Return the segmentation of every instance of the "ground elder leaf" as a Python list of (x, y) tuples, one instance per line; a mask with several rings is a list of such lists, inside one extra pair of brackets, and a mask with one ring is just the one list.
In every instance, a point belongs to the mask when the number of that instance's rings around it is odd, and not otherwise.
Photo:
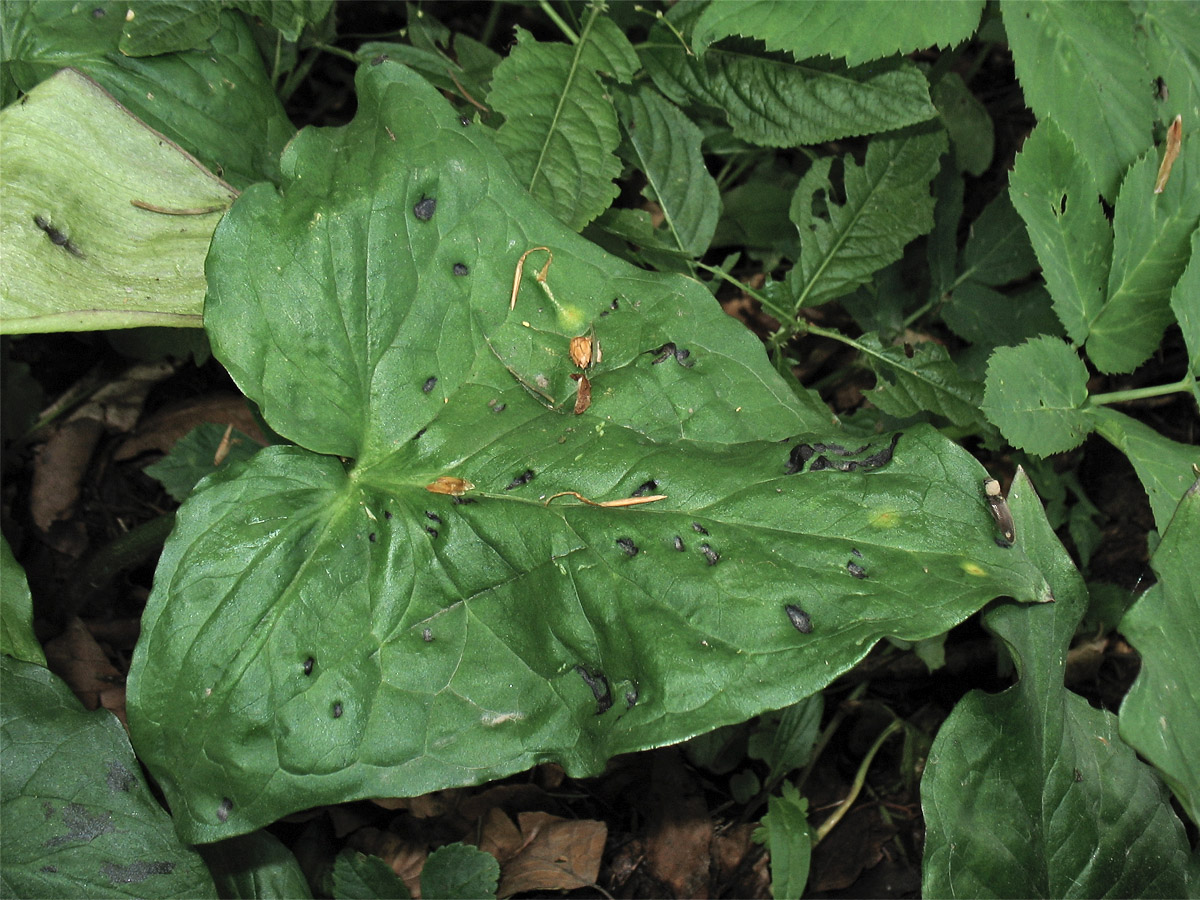
[(734, 34), (761, 39), (769, 49), (787, 51), (799, 59), (822, 55), (845, 58), (848, 64), (855, 65), (897, 53), (906, 53), (934, 46), (947, 47), (970, 38), (983, 10), (983, 0), (928, 0), (884, 5), (868, 0), (828, 0), (799, 4), (785, 0), (749, 0), (733, 4), (711, 2), (700, 15), (692, 32), (693, 51), (702, 56), (711, 43)]
[(1037, 455), (1044, 456), (1072, 449), (1080, 444), (1094, 426), (1082, 407), (1087, 397), (1087, 369), (1075, 350), (1057, 338), (1042, 335), (1015, 347), (997, 347), (989, 360), (982, 406), (983, 412), (1012, 445)]
[(596, 8), (577, 45), (536, 41), (529, 33), (517, 27), (517, 45), (495, 70), (487, 103), (506, 117), (496, 136), (497, 143), (521, 181), (540, 204), (577, 232), (607, 208), (619, 191), (614, 181), (622, 169), (615, 152), (620, 139), (616, 113), (597, 72), (604, 72), (622, 82), (629, 82), (638, 63), (631, 44), (609, 19), (596, 16)]
[(1001, 5), (1005, 29), (1025, 101), (1041, 121), (1052, 119), (1073, 141), (1105, 197), (1112, 202), (1125, 171), (1147, 148), (1153, 116), (1153, 78), (1143, 57), (1133, 48), (1134, 18), (1128, 3), (1083, 4), (1053, 0), (1005, 1)]
[[(945, 631), (999, 594), (1044, 601), (1044, 582), (1019, 549), (998, 547), (975, 460), (928, 425), (856, 442), (834, 428), (827, 410), (801, 403), (771, 368), (760, 344), (693, 280), (638, 271), (574, 234), (528, 198), (482, 128), (462, 129), (456, 111), (418, 75), (387, 61), (360, 69), (357, 117), (346, 128), (302, 131), (283, 160), (284, 184), (245, 191), (218, 229), (209, 258), (206, 320), (215, 352), (275, 431), (299, 445), (266, 447), (247, 463), (212, 474), (184, 503), (160, 562), (130, 675), (129, 720), (140, 753), (159, 781), (188, 840), (206, 842), (249, 831), (297, 809), (362, 797), (408, 795), (495, 778), (555, 759), (574, 775), (599, 772), (612, 754), (675, 742), (809, 697), (856, 663), (885, 634), (916, 641)], [(582, 334), (593, 338), (590, 409), (574, 414), (579, 367), (568, 348)], [(515, 265), (534, 246), (527, 260), (514, 310), (509, 308)], [(664, 498), (631, 506), (587, 505), (648, 498), (646, 490)], [(427, 219), (416, 208), (437, 200)]]
[[(831, 158), (818, 159), (800, 182), (793, 197), (790, 215), (800, 234), (801, 254), (787, 281), (797, 307), (812, 306), (834, 300), (870, 280), (871, 274), (900, 258), (905, 244), (933, 228), (934, 199), (928, 185), (937, 172), (940, 155), (947, 149), (946, 134), (940, 127), (926, 125), (875, 138), (869, 145), (863, 166), (858, 165), (847, 155), (844, 159), (844, 203), (836, 203), (829, 179)], [(820, 194), (828, 212), (822, 216), (813, 209)]]

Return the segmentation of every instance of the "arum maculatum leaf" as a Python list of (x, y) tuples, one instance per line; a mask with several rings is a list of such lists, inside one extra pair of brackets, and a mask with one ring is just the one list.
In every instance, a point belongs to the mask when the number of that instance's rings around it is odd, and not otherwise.
[[(283, 154), (283, 186), (248, 189), (218, 227), (209, 257), (206, 323), (216, 353), (277, 432), (293, 441), (208, 477), (184, 505), (160, 563), (131, 673), (129, 707), (135, 745), (163, 787), (183, 837), (201, 843), (248, 831), (299, 808), (372, 796), (401, 796), (496, 778), (554, 759), (575, 776), (599, 771), (609, 756), (683, 739), (807, 697), (855, 664), (885, 634), (915, 640), (941, 633), (998, 595), (1047, 600), (1045, 583), (1020, 546), (998, 547), (978, 463), (930, 427), (852, 438), (786, 388), (755, 339), (692, 280), (638, 271), (574, 234), (535, 204), (515, 181), (484, 129), (464, 129), (443, 97), (398, 63), (362, 68), (357, 118), (345, 128), (303, 131)], [(569, 350), (580, 335), (591, 337), (591, 405), (576, 415), (581, 357)], [(528, 253), (514, 308), (510, 307), (516, 262)]]

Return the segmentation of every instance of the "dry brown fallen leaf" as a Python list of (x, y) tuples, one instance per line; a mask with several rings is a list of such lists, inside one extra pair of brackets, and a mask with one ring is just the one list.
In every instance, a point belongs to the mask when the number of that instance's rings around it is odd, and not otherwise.
[(374, 828), (364, 828), (352, 834), (348, 842), (353, 849), (382, 858), (405, 883), (414, 900), (421, 900), (420, 875), (428, 856), (428, 849), (427, 845), (410, 841), (397, 834)]
[(707, 898), (710, 891), (710, 860), (713, 835), (713, 822), (698, 786), (685, 766), (678, 751), (659, 751), (654, 756), (650, 814), (651, 818), (646, 834), (646, 852), (645, 867), (649, 874), (669, 887), (676, 897)]
[(232, 426), (261, 444), (267, 444), (243, 396), (227, 392), (220, 392), (189, 400), (184, 405), (176, 404), (162, 409), (140, 421), (131, 436), (122, 443), (113, 456), (118, 460), (130, 459), (151, 450), (167, 453), (179, 439), (201, 424), (212, 423)]
[(596, 883), (607, 834), (607, 826), (599, 821), (566, 819), (541, 812), (519, 813), (516, 825), (502, 810), (493, 807), (484, 818), (479, 847), (497, 858), (502, 868), (497, 897), (506, 898), (518, 893), (542, 890), (572, 890)]
[(86, 709), (94, 710), (102, 706), (112, 712), (126, 725), (125, 702), (125, 678), (113, 665), (81, 620), (77, 617), (71, 619), (63, 633), (45, 644), (44, 649), (49, 669), (64, 680)]

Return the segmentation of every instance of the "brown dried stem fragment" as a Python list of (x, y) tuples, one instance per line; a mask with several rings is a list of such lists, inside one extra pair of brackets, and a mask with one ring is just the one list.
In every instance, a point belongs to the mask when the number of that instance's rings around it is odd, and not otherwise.
[(184, 208), (172, 208), (160, 206), (136, 199), (130, 199), (131, 205), (137, 208), (160, 214), (178, 216), (201, 216), (225, 211), (229, 208), (229, 204), (216, 204), (204, 207)]
[(594, 501), (575, 491), (563, 491), (550, 496), (543, 503), (547, 507), (554, 499), (565, 496), (572, 496), (587, 505), (596, 507), (611, 508), (634, 506), (667, 499), (667, 495), (654, 495), (642, 497), (632, 497), (600, 502)]
[(510, 310), (514, 310), (523, 274), (523, 268), (527, 257), (532, 253), (539, 250), (547, 252), (548, 258), (545, 264), (536, 276), (539, 282), (544, 284), (548, 269), (553, 259), (552, 251), (547, 247), (539, 246), (525, 251), (520, 258), (515, 268), (513, 284), (510, 301)]
[(1180, 152), (1182, 140), (1182, 115), (1177, 115), (1167, 130), (1165, 153), (1158, 174), (1154, 190), (1155, 194), (1162, 193), (1165, 187), (1174, 163)]

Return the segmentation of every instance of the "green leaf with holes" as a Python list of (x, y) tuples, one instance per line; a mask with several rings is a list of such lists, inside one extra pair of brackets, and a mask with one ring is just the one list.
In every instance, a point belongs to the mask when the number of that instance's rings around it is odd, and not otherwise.
[[(612, 754), (675, 742), (808, 697), (855, 664), (885, 634), (916, 640), (943, 632), (997, 595), (1046, 600), (1044, 580), (1020, 549), (999, 547), (980, 486), (986, 473), (969, 455), (926, 425), (864, 441), (838, 433), (828, 413), (798, 399), (772, 370), (758, 342), (691, 279), (636, 270), (574, 234), (530, 200), (482, 127), (467, 127), (434, 89), (401, 65), (385, 62), (359, 70), (358, 116), (345, 128), (302, 131), (283, 156), (284, 185), (249, 188), (219, 226), (209, 255), (206, 322), (215, 352), (275, 430), (292, 441), (207, 477), (185, 503), (162, 556), (130, 675), (130, 719), (134, 743), (162, 786), (186, 839), (204, 843), (251, 830), (296, 809), (361, 797), (409, 795), (495, 778), (555, 759), (574, 775), (599, 772)], [(509, 308), (518, 260), (526, 258), (514, 310)], [(577, 399), (586, 373), (591, 405)]]
[(1034, 608), (1002, 604), (984, 613), (984, 624), (1000, 638), (1016, 665), (1019, 683), (998, 696), (972, 691), (957, 705), (934, 741), (921, 785), (922, 805), (928, 829), (923, 864), (923, 895), (941, 897), (1030, 897), (1187, 896), (1190, 849), (1182, 823), (1173, 811), (1162, 782), (1119, 737), (1116, 717), (1064, 688), (1067, 649), (1088, 603), (1084, 581), (1052, 530), (1027, 476), (1019, 471), (1008, 499), (1016, 526), (1017, 541), (1042, 568), (1054, 590), (1055, 604)]
[(120, 722), (107, 710), (85, 711), (65, 684), (45, 668), (0, 654), (0, 691), (4, 699), (0, 721), (0, 755), (3, 759), (3, 778), (0, 793), (0, 826), (4, 835), (4, 851), (0, 869), (0, 894), (6, 897), (216, 897), (215, 887), (199, 854), (180, 842), (144, 777)]

